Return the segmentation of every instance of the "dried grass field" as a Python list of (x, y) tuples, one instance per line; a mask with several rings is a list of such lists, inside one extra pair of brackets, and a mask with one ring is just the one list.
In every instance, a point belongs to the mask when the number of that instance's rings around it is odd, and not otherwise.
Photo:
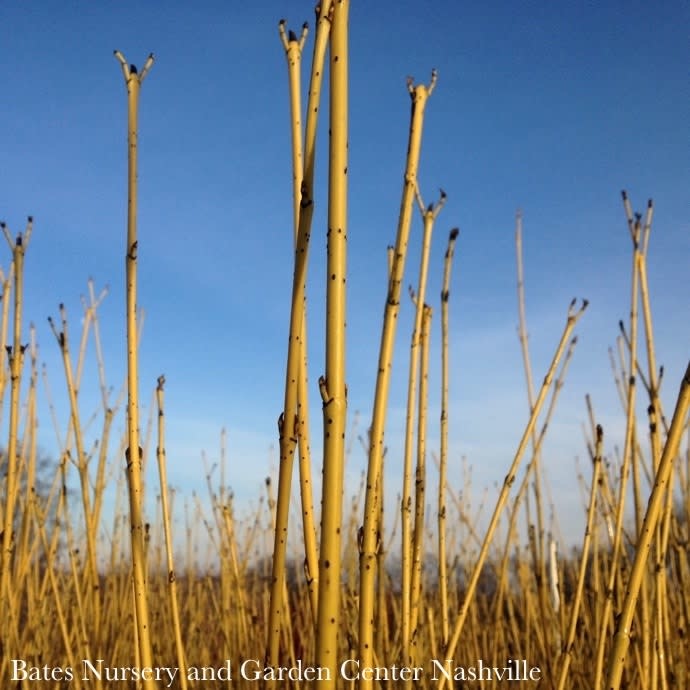
[[(2, 223), (7, 248), (1, 260), (0, 351), (8, 352), (0, 371), (0, 409), (3, 419), (0, 464), (0, 686), (4, 688), (325, 688), (501, 688), (513, 686), (577, 690), (690, 688), (690, 524), (690, 366), (681, 379), (663, 381), (674, 407), (663, 408), (647, 264), (654, 209), (651, 199), (639, 214), (625, 191), (622, 196), (620, 245), (630, 256), (629, 311), (612, 354), (611, 378), (621, 401), (617, 414), (625, 441), (615, 453), (590, 399), (584, 421), (586, 461), (571, 490), (581, 493), (585, 528), (576, 547), (562, 549), (548, 527), (551, 505), (541, 452), (572, 359), (577, 356), (577, 327), (588, 315), (588, 301), (576, 299), (565, 310), (546, 371), (532, 371), (523, 270), (522, 216), (515, 219), (518, 342), (524, 363), (526, 424), (514, 443), (514, 453), (496, 475), (497, 491), (480, 498), (467, 465), (462, 479), (449, 474), (449, 373), (456, 364), (448, 338), (453, 312), (452, 272), (462, 271), (461, 232), (436, 229), (447, 198), (443, 191), (429, 203), (418, 177), (426, 113), (444, 82), (437, 74), (407, 83), (410, 111), (399, 215), (394, 244), (388, 248), (388, 282), (373, 298), (381, 306), (375, 386), (362, 443), (367, 462), (359, 489), (350, 497), (343, 483), (352, 443), (346, 369), (346, 301), (348, 286), (348, 197), (349, 73), (349, 0), (322, 0), (309, 35), (279, 27), (287, 61), (293, 206), (285, 211), (295, 230), (291, 294), (282, 409), (278, 423), (279, 463), (249, 508), (237, 506), (228, 478), (237, 470), (221, 436), (219, 468), (197, 468), (208, 490), (189, 501), (183, 530), (170, 518), (181, 498), (170, 488), (167, 476), (165, 378), (143, 382), (139, 374), (138, 114), (157, 69), (152, 55), (137, 69), (117, 50), (112, 68), (122, 70), (127, 102), (127, 225), (122, 234), (123, 276), (122, 349), (128, 372), (118, 398), (105, 379), (99, 316), (102, 298), (90, 282), (78, 333), (62, 307), (50, 325), (63, 362), (64, 378), (50, 381), (50, 390), (69, 410), (69, 424), (54, 462), (43, 461), (38, 444), (38, 397), (44, 393), (35, 331), (23, 306), (32, 275), (24, 260), (41, 240), (41, 226), (30, 218), (21, 232)], [(326, 235), (324, 363), (311, 360), (306, 347), (310, 237), (318, 231)], [(407, 373), (402, 457), (388, 455), (386, 429), (393, 367)], [(317, 119), (328, 134), (322, 198), (314, 199)], [(432, 323), (440, 333), (440, 388), (429, 389)], [(101, 389), (101, 403), (95, 412), (84, 408), (79, 393), (88, 377)], [(429, 400), (440, 409), (440, 445), (428, 444)], [(432, 264), (429, 250), (440, 233), (445, 250), (443, 264)], [(327, 228), (312, 227), (315, 202), (327, 209)], [(142, 389), (156, 392), (150, 417), (142, 415)], [(396, 341), (409, 342), (409, 360), (392, 360)], [(412, 312), (412, 333), (397, 329), (401, 309)], [(400, 489), (384, 486), (384, 465), (400, 478)], [(322, 420), (309, 420), (310, 397), (320, 399)], [(145, 485), (146, 466), (157, 465), (157, 486)], [(427, 289), (431, 272), (440, 276), (440, 295)], [(100, 428), (97, 443), (87, 445), (85, 428)], [(116, 495), (114, 511), (106, 510), (106, 490)], [(421, 237), (410, 232), (418, 213), (423, 227)], [(406, 261), (413, 242), (420, 265)], [(322, 436), (318, 458), (309, 441)], [(126, 432), (117, 438), (117, 418), (122, 417)], [(88, 366), (87, 349), (96, 353), (95, 367)], [(200, 567), (198, 544), (209, 550)], [(309, 79), (305, 103), (300, 80)]]

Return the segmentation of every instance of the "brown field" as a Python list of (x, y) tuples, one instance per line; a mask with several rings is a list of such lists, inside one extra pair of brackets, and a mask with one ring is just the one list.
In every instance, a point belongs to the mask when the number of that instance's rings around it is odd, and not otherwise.
[[(429, 249), (435, 223), (447, 196), (425, 204), (417, 179), (426, 107), (432, 107), (437, 77), (408, 83), (411, 111), (402, 196), (395, 245), (388, 250), (388, 286), (378, 297), (383, 310), (376, 381), (365, 449), (368, 463), (358, 493), (345, 497), (344, 477), (349, 439), (345, 361), (345, 309), (347, 268), (348, 0), (322, 3), (316, 27), (304, 128), (298, 75), (306, 41), (281, 25), (291, 91), (295, 252), (283, 412), (279, 425), (279, 466), (251, 509), (239, 509), (226, 486), (225, 446), (219, 471), (207, 471), (208, 494), (186, 499), (186, 525), (174, 535), (173, 504), (184, 499), (169, 490), (166, 463), (164, 377), (157, 382), (154, 432), (159, 484), (146, 492), (137, 346), (141, 324), (137, 308), (137, 106), (153, 57), (136, 73), (117, 52), (127, 89), (129, 123), (128, 224), (123, 243), (128, 375), (122, 405), (109, 401), (102, 363), (96, 293), (91, 282), (80, 335), (70, 334), (64, 308), (52, 326), (64, 363), (64, 384), (70, 411), (70, 429), (56, 462), (42, 462), (37, 447), (38, 365), (35, 334), (23, 315), (24, 255), (34, 241), (32, 219), (17, 236), (2, 224), (12, 257), (2, 276), (1, 349), (8, 349), (8, 365), (0, 369), (0, 404), (7, 435), (0, 458), (0, 515), (3, 519), (0, 594), (0, 686), (69, 688), (332, 687), (465, 687), (502, 688), (519, 681), (526, 687), (664, 690), (690, 687), (688, 620), (690, 613), (690, 451), (687, 447), (690, 367), (682, 381), (667, 381), (666, 389), (679, 387), (675, 410), (662, 409), (646, 260), (654, 206), (636, 215), (625, 192), (622, 213), (631, 237), (630, 316), (622, 326), (612, 371), (623, 408), (624, 444), (615, 460), (607, 455), (605, 433), (592, 406), (585, 427), (589, 463), (573, 488), (585, 497), (586, 529), (579, 545), (561, 553), (547, 525), (550, 506), (540, 453), (576, 345), (575, 328), (586, 315), (587, 301), (575, 301), (567, 308), (548, 371), (531, 372), (522, 265), (522, 218), (515, 219), (520, 338), (527, 382), (525, 400), (531, 413), (509, 464), (501, 470), (497, 492), (479, 499), (466, 465), (464, 485), (448, 479), (448, 422), (450, 283), (458, 231), (450, 231), (443, 266), (430, 266)], [(321, 101), (329, 130), (328, 211), (325, 370), (317, 385), (323, 408), (323, 453), (318, 459), (310, 453), (308, 362), (305, 346), (307, 262), (312, 221), (316, 119)], [(401, 494), (395, 502), (383, 485), (384, 441), (394, 346), (397, 337), (409, 338), (408, 383)], [(412, 217), (418, 209), (424, 225), (420, 263), (412, 292), (413, 333), (397, 334)], [(430, 323), (441, 318), (441, 391), (429, 391)], [(104, 401), (93, 422), (80, 407), (81, 375), (98, 379)], [(440, 448), (427, 448), (428, 401), (440, 398)], [(109, 454), (117, 409), (124, 410), (127, 427), (116, 454)], [(441, 297), (426, 294), (429, 271), (443, 274)], [(102, 427), (97, 446), (86, 448), (84, 428)], [(97, 369), (84, 369), (87, 346), (97, 351)], [(114, 512), (105, 511), (104, 495), (117, 486)], [(329, 98), (320, 98), (324, 69), (329, 69)], [(320, 498), (313, 495), (312, 472), (322, 477)]]

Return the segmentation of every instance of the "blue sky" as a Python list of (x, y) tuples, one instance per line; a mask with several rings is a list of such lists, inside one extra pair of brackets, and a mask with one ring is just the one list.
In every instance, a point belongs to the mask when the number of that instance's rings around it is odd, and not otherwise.
[[(394, 241), (410, 112), (405, 76), (427, 82), (432, 66), (439, 70), (439, 83), (427, 107), (419, 180), (427, 204), (443, 186), (449, 198), (436, 223), (428, 297), (436, 308), (432, 355), (439, 362), (438, 292), (448, 230), (460, 226), (452, 286), (451, 479), (459, 484), (461, 455), (472, 465), (475, 492), (502, 480), (528, 415), (518, 340), (514, 235), (515, 210), (523, 209), (527, 309), (535, 382), (541, 382), (574, 295), (592, 302), (577, 329), (580, 339), (550, 434), (544, 460), (565, 533), (574, 539), (582, 529), (574, 457), (586, 458), (581, 429), (588, 391), (607, 433), (607, 452), (622, 440), (623, 417), (612, 382), (607, 352), (629, 310), (630, 242), (619, 193), (627, 188), (635, 210), (644, 211), (649, 196), (656, 202), (648, 262), (659, 360), (666, 367), (664, 398), (669, 418), (690, 348), (688, 166), (687, 2), (476, 3), (354, 2), (350, 14), (350, 95), (348, 363), (350, 421), (359, 410), (359, 434), (370, 418), (386, 277), (386, 246)], [(113, 48), (140, 67), (150, 51), (157, 59), (143, 86), (140, 113), (139, 226), (140, 304), (146, 312), (141, 357), (141, 395), (147, 407), (158, 375), (165, 373), (170, 483), (184, 491), (204, 490), (200, 451), (217, 460), (220, 427), (228, 428), (229, 481), (240, 498), (257, 497), (276, 457), (276, 419), (282, 407), (292, 263), (291, 171), (286, 65), (276, 26), (283, 16), (297, 33), (304, 20), (313, 25), (312, 3), (272, 0), (260, 3), (3, 3), (0, 9), (2, 64), (0, 215), (16, 234), (33, 213), (35, 230), (27, 256), (26, 319), (35, 322), (64, 436), (68, 419), (60, 359), (45, 318), (66, 303), (75, 346), (86, 279), (111, 289), (100, 310), (107, 379), (118, 390), (124, 377), (124, 252), (126, 196), (126, 103), (123, 79)], [(313, 444), (319, 449), (320, 417), (315, 383), (323, 369), (327, 108), (322, 108), (309, 293)], [(395, 498), (405, 410), (405, 375), (413, 309), (405, 302), (399, 326), (388, 426), (390, 498)], [(92, 355), (80, 399), (85, 419), (97, 407), (96, 374)], [(438, 364), (431, 375), (430, 450), (438, 448)], [(415, 283), (422, 223), (416, 213), (405, 281)], [(366, 460), (355, 442), (346, 473), (354, 488)], [(41, 445), (50, 452), (55, 439), (44, 402), (40, 422)], [(304, 85), (312, 50), (313, 29), (305, 48)]]

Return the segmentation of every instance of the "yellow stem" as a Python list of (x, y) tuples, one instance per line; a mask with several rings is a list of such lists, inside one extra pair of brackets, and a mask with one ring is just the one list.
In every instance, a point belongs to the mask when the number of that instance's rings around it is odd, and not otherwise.
[[(140, 75), (134, 66), (128, 66), (124, 56), (116, 51), (115, 55), (122, 67), (128, 94), (128, 202), (126, 260), (126, 308), (128, 383), (127, 426), (128, 447), (126, 451), (127, 474), (129, 493), (133, 587), (139, 662), (143, 666), (153, 666), (153, 661), (149, 625), (143, 510), (142, 450), (139, 441), (138, 364), (137, 295), (137, 265), (138, 249), (137, 226), (137, 120), (140, 86), (153, 62), (153, 55), (149, 56)], [(146, 690), (153, 690), (155, 686), (154, 680), (146, 679), (142, 682)]]

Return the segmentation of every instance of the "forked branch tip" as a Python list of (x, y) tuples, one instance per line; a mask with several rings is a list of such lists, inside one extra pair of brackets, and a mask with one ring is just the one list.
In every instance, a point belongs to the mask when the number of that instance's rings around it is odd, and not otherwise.
[(427, 95), (431, 95), (431, 94), (435, 87), (437, 82), (438, 76), (438, 72), (436, 68), (432, 68), (431, 75), (431, 80), (428, 88), (428, 92)]

